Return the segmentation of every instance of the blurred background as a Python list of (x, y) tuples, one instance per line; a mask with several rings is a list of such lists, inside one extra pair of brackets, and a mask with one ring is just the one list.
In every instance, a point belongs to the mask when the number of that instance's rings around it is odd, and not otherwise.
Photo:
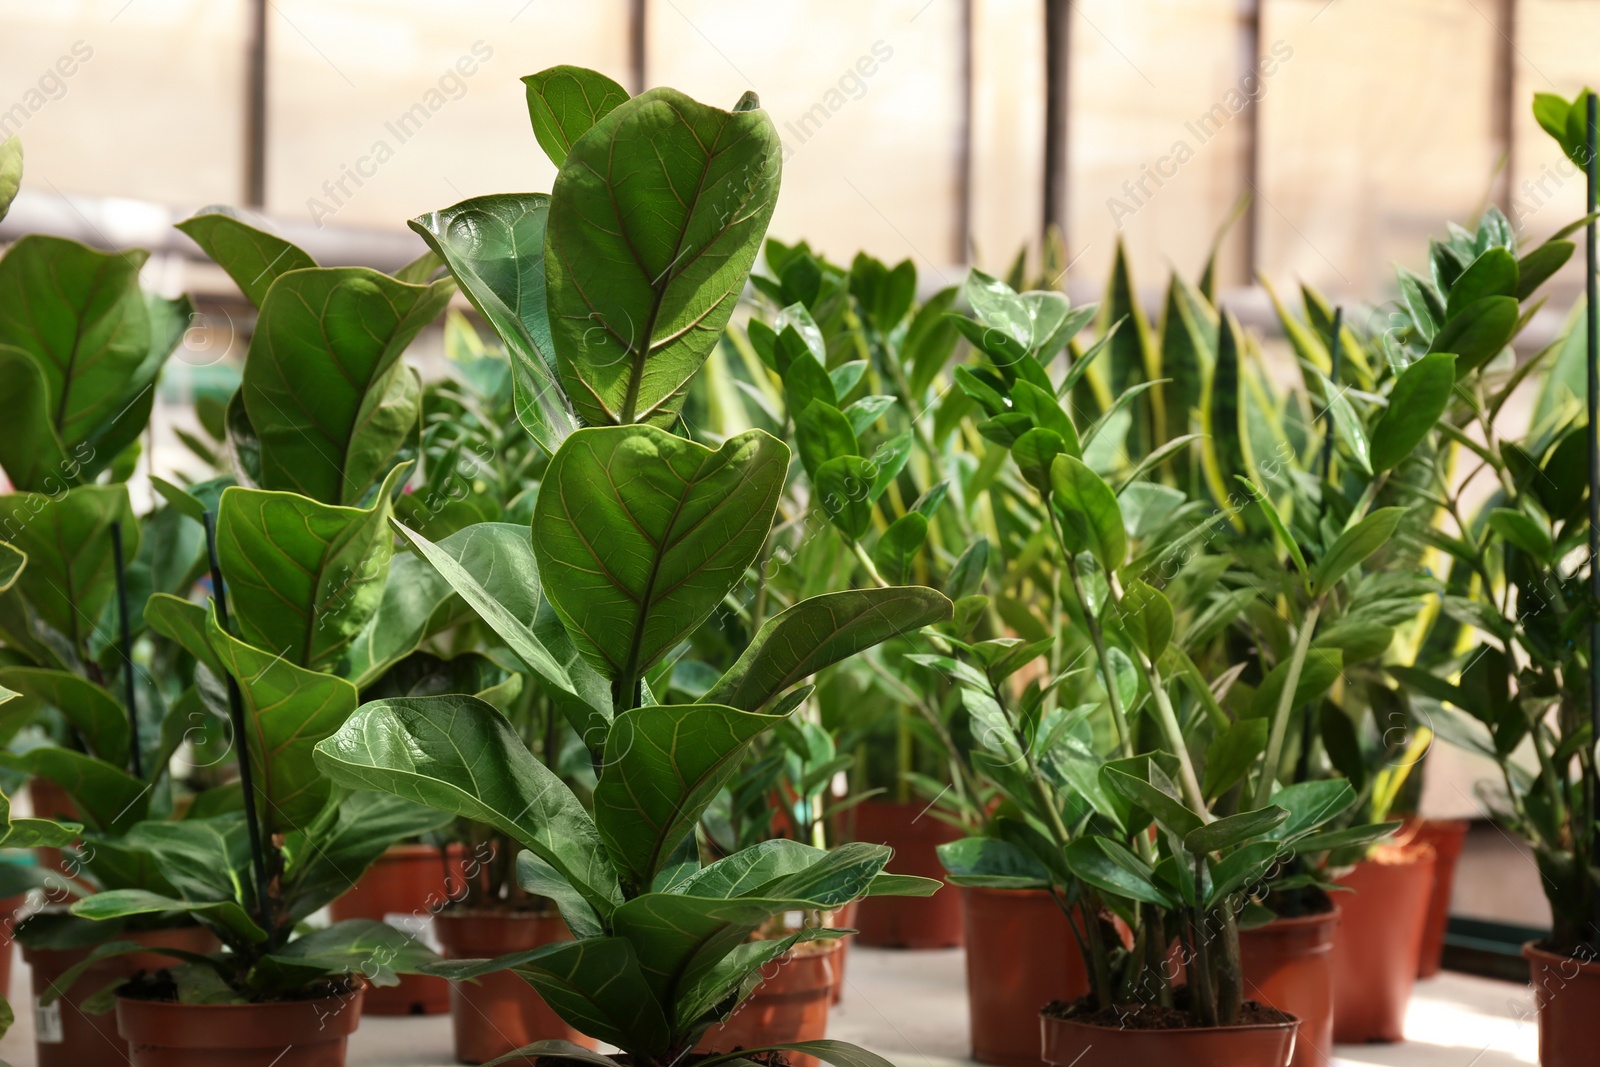
[[(1378, 315), (1393, 292), (1393, 263), (1426, 270), (1427, 239), (1498, 204), (1525, 241), (1539, 241), (1582, 213), (1582, 179), (1531, 117), (1534, 92), (1574, 93), (1600, 79), (1600, 0), (586, 0), (0, 0), (0, 139), (19, 134), (27, 151), (23, 191), (0, 230), (0, 243), (30, 231), (63, 234), (96, 246), (151, 248), (145, 284), (166, 294), (193, 293), (200, 311), (163, 380), (147, 467), (168, 474), (189, 456), (178, 441), (195, 395), (231, 393), (254, 315), (227, 278), (170, 224), (216, 202), (252, 208), (323, 263), (395, 268), (424, 251), (405, 220), (482, 193), (549, 190), (555, 172), (532, 138), (520, 77), (561, 62), (596, 67), (632, 90), (665, 84), (727, 107), (752, 88), (775, 119), (787, 149), (781, 197), (769, 232), (847, 263), (856, 251), (915, 263), (924, 292), (959, 282), (968, 264), (1002, 273), (1018, 252), (1057, 228), (1067, 269), (1052, 280), (1078, 300), (1097, 300), (1119, 239), (1151, 312), (1171, 270), (1197, 275), (1219, 230), (1242, 205), (1220, 255), (1221, 303), (1270, 340), (1278, 326), (1258, 280), (1316, 286), (1334, 300)], [(1486, 824), (1457, 884), (1479, 898), (1455, 901), (1457, 914), (1546, 922), (1531, 865), (1505, 862), (1515, 850)], [(1481, 815), (1469, 791), (1481, 768), (1432, 766), (1424, 810), (1436, 817)], [(1532, 348), (1556, 335), (1580, 288), (1576, 259), (1523, 339)], [(411, 353), (425, 368), (443, 346), (434, 330)], [(1440, 745), (1434, 761), (1465, 759)]]

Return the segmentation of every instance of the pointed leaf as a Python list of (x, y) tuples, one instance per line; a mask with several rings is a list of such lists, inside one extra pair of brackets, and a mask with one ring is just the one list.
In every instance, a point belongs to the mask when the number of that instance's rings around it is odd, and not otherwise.
[(558, 65), (523, 78), (531, 121), (536, 138), (551, 160), (558, 167), (563, 164), (574, 143), (587, 131), (630, 96), (618, 83), (596, 71), (571, 65)]
[(1371, 437), (1371, 460), (1374, 473), (1388, 470), (1407, 458), (1427, 436), (1449, 405), (1456, 378), (1454, 354), (1435, 352), (1423, 357), (1403, 371), (1390, 394), (1388, 407), (1373, 429)]
[(217, 205), (206, 208), (175, 226), (199, 245), (203, 252), (227, 272), (253, 306), (260, 308), (271, 285), (278, 277), (291, 271), (315, 267), (316, 263), (310, 255), (292, 243), (251, 224), (232, 208)]

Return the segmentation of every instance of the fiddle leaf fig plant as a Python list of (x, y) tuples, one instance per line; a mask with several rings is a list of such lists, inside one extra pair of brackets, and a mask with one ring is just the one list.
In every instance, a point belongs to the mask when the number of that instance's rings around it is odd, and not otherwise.
[[(531, 198), (482, 198), (418, 221), (458, 281), (506, 343), (523, 379), (546, 391), (539, 412), (563, 413), (571, 432), (554, 434), (530, 528), (480, 523), (437, 545), (402, 531), (555, 699), (588, 746), (596, 772), (592, 813), (493, 706), (472, 696), (402, 697), (367, 702), (316, 748), (318, 766), (333, 783), (388, 792), (490, 825), (518, 842), (521, 887), (555, 903), (576, 939), (489, 961), (450, 961), (433, 969), (458, 980), (514, 969), (574, 1028), (622, 1048), (637, 1065), (671, 1064), (756, 986), (760, 968), (800, 940), (838, 935), (819, 928), (752, 942), (755, 931), (789, 910), (827, 910), (868, 893), (928, 893), (937, 883), (881, 874), (890, 850), (861, 844), (829, 852), (785, 840), (700, 866), (696, 826), (755, 738), (784, 719), (805, 676), (884, 638), (948, 618), (949, 601), (928, 588), (855, 590), (846, 601), (801, 604), (773, 618), (744, 656), (698, 703), (658, 704), (648, 676), (743, 583), (770, 530), (790, 458), (785, 444), (757, 429), (708, 446), (673, 431), (687, 385), (718, 339), (745, 282), (776, 197), (780, 151), (776, 132), (751, 93), (726, 112), (660, 88), (627, 100), (597, 77), (565, 67), (527, 79), (535, 131), (561, 165), (547, 208)], [(867, 1054), (823, 1043), (802, 1049), (843, 1064)], [(524, 1052), (563, 1058), (588, 1054), (557, 1041)], [(538, 437), (556, 425), (524, 412), (521, 420)]]

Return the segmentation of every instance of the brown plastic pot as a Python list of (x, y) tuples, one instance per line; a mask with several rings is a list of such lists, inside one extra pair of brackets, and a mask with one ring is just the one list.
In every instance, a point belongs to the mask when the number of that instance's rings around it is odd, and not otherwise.
[[(461, 1064), (481, 1064), (536, 1041), (554, 1039), (571, 1041), (593, 1049), (597, 1042), (573, 1030), (550, 1009), (530, 984), (511, 972), (497, 972), (471, 981), (450, 983), (450, 1001), (455, 1057)], [(479, 909), (450, 909), (436, 915), (434, 928), (445, 958), (491, 958), (571, 938), (559, 915)]]
[(1417, 825), (1416, 840), (1432, 846), (1436, 855), (1432, 890), (1419, 959), (1418, 977), (1431, 977), (1440, 971), (1456, 867), (1471, 823), (1465, 820), (1422, 820)]
[(1340, 894), (1341, 919), (1334, 938), (1332, 965), (1334, 980), (1334, 1041), (1339, 1043), (1398, 1042), (1404, 1039), (1404, 1019), (1416, 978), (1424, 928), (1433, 886), (1434, 852), (1429, 845), (1414, 843), (1380, 850), (1338, 881), (1355, 892)]
[(1073, 1000), (1089, 992), (1088, 975), (1068, 921), (1049, 892), (1042, 890), (1014, 890), (962, 887), (959, 894), (963, 905), (972, 1060), (1002, 1067), (1040, 1067), (1042, 1061), (1034, 1023), (1041, 1007), (1053, 1000)]
[[(835, 961), (833, 971), (834, 979), (831, 1003), (838, 1004), (842, 999), (845, 986), (845, 971), (851, 943), (855, 940), (855, 935), (848, 935), (838, 941), (840, 949)], [(833, 926), (846, 929), (855, 929), (859, 907), (859, 901), (850, 901), (835, 912), (832, 922)]]
[[(429, 845), (405, 844), (390, 847), (351, 889), (329, 906), (333, 920), (363, 918), (387, 922), (422, 942), (431, 942), (433, 916), (464, 893), (466, 849), (454, 844), (447, 852)], [(450, 1008), (449, 982), (441, 978), (427, 975), (405, 975), (396, 986), (373, 986), (365, 992), (363, 1013), (373, 1016), (391, 1016), (445, 1014)]]
[[(874, 897), (861, 900), (856, 923), (860, 944), (872, 947), (931, 949), (959, 947), (964, 936), (960, 895), (945, 888), (928, 898)], [(868, 800), (856, 806), (855, 841), (889, 845), (895, 852), (886, 869), (895, 873), (942, 879), (945, 873), (936, 851), (938, 845), (962, 838), (964, 832), (926, 813), (928, 804)]]
[(1600, 962), (1586, 961), (1544, 949), (1534, 942), (1523, 945), (1522, 954), (1529, 964), (1538, 1015), (1539, 1053), (1538, 1060), (1541, 1067), (1593, 1067), (1596, 1061), (1596, 1019), (1600, 1017)]
[(1239, 931), (1242, 972), (1245, 983), (1245, 996), (1297, 1017), (1300, 1021), (1291, 1067), (1325, 1067), (1330, 1063), (1333, 1043), (1333, 991), (1332, 946), (1341, 915), (1337, 909), (1326, 913), (1278, 919), (1264, 926)]
[(1165, 1067), (1288, 1067), (1296, 1039), (1296, 1023), (1293, 1019), (1280, 1023), (1227, 1027), (1155, 1030), (1098, 1026), (1041, 1014), (1043, 1060), (1058, 1067), (1124, 1067), (1147, 1064)]
[[(750, 997), (740, 1004), (728, 1020), (709, 1029), (696, 1047), (697, 1052), (730, 1052), (736, 1049), (825, 1038), (834, 984), (835, 961), (842, 957), (842, 945), (836, 941), (824, 941), (805, 946), (799, 951), (786, 953), (762, 969), (762, 980)], [(791, 1067), (820, 1067), (815, 1057), (793, 1053), (786, 1055)]]
[[(362, 989), (353, 993), (314, 1000), (230, 1005), (185, 1004), (118, 997), (115, 1014), (118, 1029), (128, 1046), (130, 1067), (275, 1067), (344, 1067), (348, 1037), (358, 1026), (362, 1008)], [(102, 1051), (93, 1059), (81, 1064), (114, 1062)]]
[[(34, 948), (23, 944), (23, 960), (30, 965), (35, 1021), (36, 1064), (40, 1067), (82, 1067), (87, 1064), (122, 1063), (128, 1052), (113, 1013), (85, 1014), (78, 1005), (119, 978), (130, 978), (141, 970), (152, 971), (173, 966), (179, 962), (172, 957), (155, 953), (134, 953), (101, 959), (84, 970), (69, 992), (47, 1007), (39, 1007), (39, 998), (59, 975), (88, 956), (93, 948), (65, 949)], [(166, 947), (201, 953), (213, 952), (219, 946), (214, 936), (203, 928), (196, 926), (150, 931), (123, 932), (116, 937), (150, 947)]]

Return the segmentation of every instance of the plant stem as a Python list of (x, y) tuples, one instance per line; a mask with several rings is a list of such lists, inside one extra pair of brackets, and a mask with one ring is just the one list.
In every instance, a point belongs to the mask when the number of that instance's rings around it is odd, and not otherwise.
[(858, 539), (851, 539), (851, 546), (854, 553), (865, 569), (875, 585), (881, 588), (889, 588), (890, 584), (884, 579)]
[(133, 659), (133, 646), (130, 631), (128, 597), (124, 562), (121, 522), (112, 522), (110, 528), (113, 550), (120, 642), (124, 663), (122, 671), (125, 684), (126, 711), (130, 730), (130, 767), (134, 778), (143, 778), (141, 745), (140, 741)]
[(1271, 723), (1265, 761), (1254, 795), (1252, 808), (1263, 808), (1270, 798), (1280, 762), (1289, 719), (1305, 661), (1323, 602), (1320, 596), (1307, 609), (1298, 634), (1282, 689)]

